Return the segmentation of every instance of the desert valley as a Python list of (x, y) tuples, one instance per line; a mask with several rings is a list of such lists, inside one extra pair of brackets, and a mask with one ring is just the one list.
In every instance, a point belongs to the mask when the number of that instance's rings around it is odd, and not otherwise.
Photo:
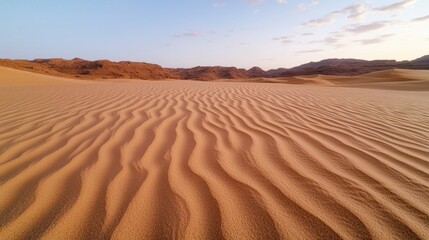
[(282, 0), (90, 1), (84, 0), (62, 1), (39, 0), (35, 1), (0, 1), (0, 240), (386, 240), (429, 240), (429, 0), (420, 0)]

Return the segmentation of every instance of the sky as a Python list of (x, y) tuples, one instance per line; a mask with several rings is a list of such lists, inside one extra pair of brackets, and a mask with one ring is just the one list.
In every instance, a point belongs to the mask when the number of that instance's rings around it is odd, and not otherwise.
[(0, 58), (23, 59), (50, 58), (60, 58), (71, 59), (77, 57), (90, 60), (105, 59), (116, 61), (126, 60), (155, 63), (165, 67), (226, 66), (245, 68), (256, 66), (266, 69), (284, 67), (288, 68), (312, 61), (317, 61), (328, 58), (342, 58), (411, 60), (429, 54), (429, 0), (238, 0), (70, 0), (6, 0), (0, 2)]

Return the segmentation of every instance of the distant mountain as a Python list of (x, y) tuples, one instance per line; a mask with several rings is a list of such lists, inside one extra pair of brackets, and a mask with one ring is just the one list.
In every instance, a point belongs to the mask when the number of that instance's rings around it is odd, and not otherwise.
[(325, 75), (343, 75), (350, 76), (359, 75), (372, 72), (397, 68), (406, 69), (429, 69), (429, 55), (410, 61), (400, 61), (400, 62), (393, 60), (375, 60), (371, 61), (356, 59), (328, 59), (317, 62), (311, 62), (289, 69), (280, 69), (267, 71), (267, 77), (282, 77), (304, 75), (322, 74)]
[(38, 73), (60, 76), (87, 79), (95, 79), (99, 78), (103, 79), (114, 78), (137, 79), (188, 79), (208, 81), (219, 79), (240, 79), (266, 77), (265, 78), (285, 77), (320, 74), (327, 75), (342, 75), (351, 76), (364, 74), (377, 71), (393, 69), (425, 69), (429, 70), (429, 54), (420, 58), (410, 61), (380, 60), (375, 60), (371, 61), (356, 59), (327, 59), (317, 62), (311, 62), (290, 69), (282, 68), (265, 71), (258, 67), (253, 67), (249, 70), (232, 67), (210, 66), (202, 66), (191, 68), (163, 68), (159, 65), (141, 62), (131, 62), (127, 61), (115, 62), (105, 60), (89, 61), (77, 58), (71, 60), (59, 59), (37, 59), (32, 61), (24, 60), (16, 60), (0, 59), (0, 66), (5, 66)]
[(230, 79), (247, 78), (249, 77), (248, 72), (244, 69), (239, 69), (235, 67), (222, 67), (218, 66), (210, 67), (205, 67), (200, 66), (192, 68), (184, 69), (186, 68), (173, 69), (169, 69), (171, 73), (177, 75), (181, 79), (187, 79), (202, 80), (206, 81), (220, 79)]
[(416, 65), (426, 65), (428, 64), (429, 66), (429, 55), (425, 55), (425, 56), (418, 58), (410, 62), (413, 64)]
[(266, 76), (267, 73), (262, 69), (259, 67), (255, 67), (257, 66), (253, 67), (248, 70), (247, 71), (247, 75), (248, 73), (249, 77), (262, 77)]
[(305, 64), (289, 69), (283, 71), (279, 71), (275, 74), (269, 77), (283, 77), (287, 76), (308, 75), (318, 74), (331, 75), (358, 75), (375, 71), (390, 69), (394, 68), (397, 62), (393, 60), (384, 60), (368, 61), (356, 59), (328, 59), (317, 62), (312, 62)]
[(266, 72), (266, 76), (276, 76), (282, 73), (287, 71), (289, 69), (285, 68), (280, 68), (276, 69), (271, 69), (267, 71)]

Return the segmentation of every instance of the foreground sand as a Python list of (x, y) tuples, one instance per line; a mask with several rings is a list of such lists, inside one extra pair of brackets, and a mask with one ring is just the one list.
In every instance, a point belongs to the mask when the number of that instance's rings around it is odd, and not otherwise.
[(0, 69), (0, 140), (0, 239), (222, 239), (429, 239), (429, 92), (419, 92), (260, 83), (241, 83), (174, 81), (85, 82), (33, 75), (14, 70)]

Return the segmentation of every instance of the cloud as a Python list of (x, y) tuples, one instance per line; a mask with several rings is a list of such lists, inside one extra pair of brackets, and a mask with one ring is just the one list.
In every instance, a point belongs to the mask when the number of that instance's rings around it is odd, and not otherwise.
[(407, 7), (418, 1), (416, 0), (405, 0), (398, 2), (388, 5), (376, 8), (374, 8), (374, 10), (379, 11), (393, 11), (406, 8)]
[(184, 33), (173, 35), (174, 37), (178, 38), (193, 37), (197, 37), (202, 35), (202, 33), (200, 31), (196, 30), (191, 30), (189, 31)]
[[(370, 31), (381, 27), (382, 24), (387, 24), (388, 22), (385, 23), (375, 22), (371, 24), (361, 25), (356, 25), (352, 28), (346, 29), (341, 32), (338, 31), (329, 33), (329, 36), (321, 40), (318, 40), (307, 42), (307, 44), (313, 44), (317, 43), (332, 46), (339, 48), (345, 45), (344, 38), (350, 37), (359, 33)], [(378, 43), (385, 41), (391, 37), (395, 34), (385, 34), (375, 38), (355, 40), (351, 42), (357, 42), (363, 45)]]
[(226, 4), (225, 3), (223, 0), (219, 0), (215, 2), (211, 5), (216, 8), (222, 7)]
[(340, 40), (339, 38), (333, 36), (331, 37), (327, 37), (322, 41), (326, 44), (332, 45), (334, 44), (338, 44)]
[(302, 33), (301, 36), (309, 36), (314, 35), (314, 33), (308, 32), (304, 33)]
[(308, 53), (320, 52), (324, 50), (322, 49), (314, 49), (310, 50), (296, 51), (295, 53), (299, 54)]
[(360, 4), (356, 4), (348, 6), (341, 10), (341, 12), (346, 13), (348, 13), (348, 16), (346, 16), (350, 19), (360, 19), (364, 17), (369, 11), (367, 8), (367, 6), (365, 4), (359, 3)]
[(384, 42), (390, 38), (391, 37), (395, 35), (393, 34), (384, 34), (386, 35), (382, 35), (375, 38), (367, 39), (356, 40), (352, 42), (357, 42), (363, 45), (366, 45), (379, 43)]
[(331, 12), (320, 18), (312, 19), (311, 19), (307, 21), (300, 25), (309, 26), (317, 26), (334, 22), (334, 21), (337, 16), (347, 14), (348, 19), (360, 19), (367, 14), (369, 10), (368, 9), (366, 5), (359, 3), (360, 4), (355, 4), (347, 6), (342, 9)]
[(278, 41), (282, 42), (280, 43), (286, 44), (293, 43), (293, 41), (290, 36), (283, 36), (279, 37), (276, 37), (271, 40)]
[[(262, 2), (265, 0), (242, 0), (246, 3), (251, 4), (257, 4)], [(289, 1), (285, 0), (275, 0), (276, 2), (280, 4), (286, 3)]]
[(426, 15), (426, 16), (415, 18), (410, 21), (414, 22), (418, 22), (425, 21), (429, 20), (429, 15)]
[(346, 28), (346, 31), (354, 33), (361, 33), (376, 30), (382, 28), (386, 26), (391, 22), (389, 21), (377, 21), (369, 24), (359, 25), (354, 25), (351, 27)]
[[(213, 7), (217, 8), (225, 6), (225, 0), (215, 0), (212, 4)], [(247, 4), (257, 4), (265, 2), (265, 0), (240, 0), (243, 2)], [(288, 3), (288, 0), (275, 0), (276, 3), (283, 4)], [(317, 0), (312, 0), (315, 1)], [(317, 1), (318, 3), (318, 0)]]
[(312, 0), (308, 3), (301, 3), (297, 5), (299, 6), (297, 6), (299, 11), (306, 11), (306, 10), (319, 4), (319, 0)]
[(264, 0), (244, 0), (246, 3), (253, 4), (259, 3), (263, 1)]
[[(311, 19), (300, 25), (305, 26), (317, 26), (334, 22), (336, 17), (343, 15), (347, 15), (347, 19), (357, 20), (362, 19), (366, 15), (372, 12), (380, 12), (393, 11), (403, 9), (417, 2), (417, 0), (405, 0), (388, 5), (375, 8), (371, 8), (367, 3), (356, 3), (335, 11), (331, 12), (320, 18)], [(426, 19), (421, 19), (424, 20)]]
[(317, 26), (333, 22), (335, 17), (341, 13), (340, 11), (335, 11), (328, 14), (323, 17), (309, 20), (305, 22), (302, 24), (300, 25), (307, 26)]
[(321, 43), (327, 45), (338, 46), (336, 47), (341, 46), (340, 42), (341, 38), (335, 34), (332, 34), (332, 35), (321, 40), (317, 40), (308, 42), (307, 44)]

